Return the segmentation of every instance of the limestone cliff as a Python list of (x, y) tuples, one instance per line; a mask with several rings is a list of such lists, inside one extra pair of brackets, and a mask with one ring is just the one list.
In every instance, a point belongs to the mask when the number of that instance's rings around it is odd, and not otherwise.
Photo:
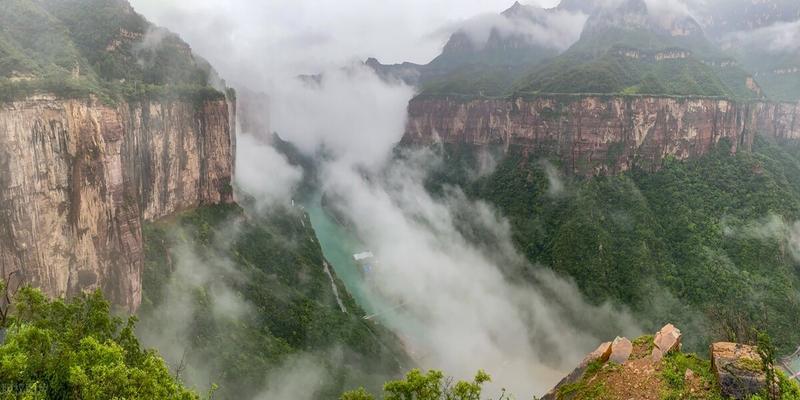
[(61, 100), (44, 95), (0, 105), (0, 264), (1, 276), (33, 284), (52, 296), (72, 295), (80, 291), (101, 288), (114, 303), (129, 310), (137, 309), (141, 300), (141, 272), (143, 264), (142, 221), (159, 219), (196, 206), (234, 201), (231, 186), (233, 158), (231, 114), (233, 110), (225, 100), (197, 102), (176, 101), (123, 103), (111, 107), (92, 100)]
[(659, 169), (663, 160), (669, 157), (684, 159), (704, 154), (722, 139), (727, 138), (733, 145), (733, 151), (750, 150), (756, 133), (782, 139), (800, 139), (800, 104), (757, 102), (740, 103), (728, 100), (705, 98), (618, 96), (543, 96), (530, 98), (468, 100), (440, 97), (418, 97), (410, 102), (408, 123), (403, 142), (409, 144), (460, 143), (482, 146), (500, 145), (507, 149), (513, 146), (521, 148), (527, 154), (560, 158), (567, 172), (587, 176), (619, 173), (636, 167), (651, 171)]

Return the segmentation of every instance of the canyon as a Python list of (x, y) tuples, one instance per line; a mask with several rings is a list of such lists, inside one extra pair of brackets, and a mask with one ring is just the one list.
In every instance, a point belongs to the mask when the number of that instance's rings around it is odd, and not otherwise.
[[(87, 290), (102, 289), (115, 305), (134, 312), (140, 305), (143, 256), (142, 224), (146, 221), (157, 221), (200, 206), (234, 202), (232, 183), (235, 147), (235, 107), (227, 100), (122, 102), (113, 106), (89, 99), (64, 100), (43, 94), (0, 105), (0, 184), (9, 189), (0, 194), (0, 272), (13, 286), (29, 282), (51, 296), (70, 296)], [(800, 139), (800, 103), (740, 102), (725, 99), (627, 96), (550, 96), (512, 99), (468, 99), (420, 96), (410, 101), (404, 144), (427, 145), (441, 143), (521, 149), (526, 155), (559, 159), (565, 172), (581, 176), (612, 175), (637, 168), (656, 172), (667, 158), (683, 160), (704, 155), (725, 138), (733, 151), (749, 151), (757, 134), (784, 141)]]
[(119, 102), (111, 106), (94, 99), (61, 99), (48, 95), (34, 95), (21, 100), (0, 104), (0, 186), (4, 188), (0, 193), (0, 274), (13, 287), (29, 283), (53, 297), (69, 296), (85, 291), (101, 289), (114, 304), (128, 311), (134, 311), (140, 306), (142, 295), (141, 273), (144, 261), (142, 227), (143, 221), (155, 221), (198, 206), (233, 202), (234, 129), (235, 107), (225, 98), (207, 99)]
[(739, 102), (725, 99), (704, 97), (658, 97), (611, 95), (543, 95), (532, 97), (520, 97), (504, 99), (419, 96), (410, 102), (407, 126), (402, 142), (410, 145), (459, 144), (500, 147), (507, 151), (513, 148), (520, 149), (525, 155), (557, 159), (563, 167), (564, 172), (586, 177), (615, 174), (635, 169), (653, 172), (660, 169), (664, 160), (671, 158), (682, 160), (702, 156), (724, 139), (730, 141), (732, 151), (750, 151), (756, 134), (782, 141), (800, 140), (800, 104), (758, 101)]

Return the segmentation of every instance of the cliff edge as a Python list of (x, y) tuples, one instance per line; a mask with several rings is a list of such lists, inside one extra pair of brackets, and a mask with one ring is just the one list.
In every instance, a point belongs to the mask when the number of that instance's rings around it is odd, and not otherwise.
[(0, 275), (13, 284), (30, 283), (52, 296), (68, 296), (87, 290), (102, 289), (115, 304), (134, 312), (141, 302), (141, 274), (143, 263), (142, 221), (151, 221), (202, 205), (233, 202), (232, 171), (233, 166), (232, 135), (233, 109), (225, 99), (194, 102), (177, 100), (124, 102), (111, 106), (89, 99), (58, 99), (44, 94), (0, 105), (0, 205)]
[(543, 96), (494, 99), (419, 96), (410, 102), (408, 121), (403, 143), (416, 145), (445, 144), (465, 144), (479, 146), (519, 147), (527, 154), (559, 159), (566, 173), (584, 176), (609, 175), (637, 168), (655, 172), (669, 156), (681, 160), (704, 155), (725, 137), (731, 141), (733, 151), (750, 151), (755, 135), (763, 135), (781, 140), (800, 140), (800, 104), (755, 101), (745, 102), (714, 98), (696, 98), (601, 95), (541, 95)]
[(768, 339), (757, 346), (736, 343), (720, 342), (711, 345), (708, 359), (681, 351), (682, 332), (669, 323), (653, 335), (643, 336), (633, 341), (620, 337), (611, 342), (604, 343), (587, 355), (577, 368), (556, 385), (542, 400), (621, 399), (735, 399), (739, 400), (768, 398), (779, 399), (796, 399), (800, 394), (800, 386), (775, 366), (775, 361), (764, 357), (770, 351), (763, 351), (771, 346)]

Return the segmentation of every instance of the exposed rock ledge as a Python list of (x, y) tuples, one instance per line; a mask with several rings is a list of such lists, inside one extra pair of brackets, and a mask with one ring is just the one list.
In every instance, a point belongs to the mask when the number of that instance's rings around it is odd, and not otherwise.
[(751, 150), (755, 134), (782, 139), (800, 139), (800, 104), (756, 102), (738, 103), (734, 101), (708, 98), (649, 97), (633, 96), (569, 96), (565, 95), (510, 99), (481, 99), (469, 100), (450, 97), (417, 97), (410, 102), (404, 143), (428, 145), (437, 143), (464, 144), (483, 146), (519, 147), (529, 154), (537, 154), (560, 158), (566, 172), (585, 176), (615, 174), (637, 167), (650, 171), (658, 170), (667, 157), (686, 159), (704, 154), (722, 139), (730, 139), (734, 151)]
[[(681, 331), (669, 323), (653, 336), (644, 336), (632, 342), (626, 338), (617, 338), (612, 342), (603, 343), (594, 351), (588, 354), (576, 368), (544, 396), (541, 400), (576, 400), (602, 398), (659, 400), (663, 398), (726, 398), (743, 400), (765, 392), (768, 385), (764, 365), (756, 347), (742, 344), (721, 342), (712, 344), (710, 348), (710, 362), (702, 360), (695, 355), (681, 353)], [(780, 392), (777, 384), (771, 389)]]
[(111, 107), (88, 100), (60, 100), (40, 96), (22, 101), (0, 104), (0, 253), (0, 272), (4, 278), (10, 276), (41, 288), (50, 296), (64, 296), (101, 287), (114, 303), (132, 311), (137, 309), (141, 300), (141, 273), (143, 262), (141, 221), (158, 219), (199, 205), (234, 201), (231, 186), (233, 160), (232, 139), (233, 108), (224, 100), (207, 101), (200, 104), (179, 101), (121, 104)]

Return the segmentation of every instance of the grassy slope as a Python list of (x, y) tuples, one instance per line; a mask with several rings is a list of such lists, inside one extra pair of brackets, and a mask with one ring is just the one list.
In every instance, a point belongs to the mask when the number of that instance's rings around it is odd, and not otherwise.
[[(7, 0), (0, 11), (0, 100), (11, 100), (39, 91), (45, 91), (66, 97), (82, 97), (93, 93), (106, 99), (163, 95), (166, 87), (177, 87), (182, 93), (192, 92), (191, 96), (218, 97), (214, 90), (208, 88), (209, 78), (213, 71), (205, 61), (191, 54), (188, 47), (176, 35), (163, 31), (151, 36), (152, 46), (142, 46), (145, 37), (157, 29), (139, 15), (134, 12), (126, 0)], [(8, 79), (23, 76), (34, 79), (20, 82)]]
[(587, 180), (568, 179), (563, 192), (552, 196), (545, 168), (535, 160), (527, 160), (512, 150), (491, 175), (471, 182), (461, 170), (476, 163), (469, 148), (449, 148), (446, 166), (432, 176), (430, 186), (434, 189), (444, 182), (464, 185), (470, 195), (491, 201), (510, 219), (516, 244), (532, 263), (549, 266), (563, 275), (571, 277), (593, 302), (611, 300), (631, 306), (634, 312), (653, 329), (666, 322), (673, 322), (687, 329), (690, 348), (697, 349), (714, 339), (747, 340), (753, 326), (765, 327), (783, 351), (793, 350), (800, 341), (800, 332), (796, 328), (800, 312), (798, 261), (793, 258), (792, 225), (800, 216), (800, 163), (795, 151), (759, 139), (753, 154), (730, 155), (724, 144), (704, 158), (686, 162), (667, 162), (663, 171), (654, 174), (636, 173)]
[(0, 59), (0, 75), (7, 76), (14, 71), (24, 74), (34, 74), (39, 75), (63, 73), (69, 73), (81, 59), (79, 52), (69, 36), (69, 31), (60, 21), (34, 2), (27, 0), (8, 0), (0, 13)]
[(512, 90), (516, 81), (525, 76), (535, 67), (545, 61), (557, 55), (555, 50), (532, 45), (512, 46), (513, 42), (506, 46), (504, 41), (512, 41), (513, 39), (494, 38), (491, 44), (483, 49), (451, 53), (445, 52), (425, 67), (426, 73), (433, 77), (426, 80), (421, 89), (421, 95), (470, 95), (503, 96)]
[[(422, 95), (481, 95), (493, 97), (506, 96), (516, 93), (532, 94), (539, 93), (592, 93), (715, 96), (750, 98), (757, 97), (745, 86), (749, 74), (737, 66), (720, 67), (713, 64), (731, 60), (701, 34), (675, 37), (649, 29), (604, 26), (586, 33), (570, 49), (558, 56), (539, 51), (539, 57), (525, 62), (510, 63), (513, 67), (503, 67), (491, 60), (515, 58), (504, 53), (482, 62), (472, 62), (469, 67), (456, 70), (423, 86)], [(649, 58), (633, 59), (618, 54), (621, 49), (638, 51), (644, 55), (670, 50), (692, 51), (690, 58), (658, 61)], [(536, 54), (529, 50), (518, 50), (525, 54)]]
[(506, 96), (514, 87), (515, 82), (529, 73), (529, 68), (522, 66), (492, 66), (478, 64), (480, 65), (470, 65), (461, 67), (439, 78), (430, 80), (423, 85), (420, 91), (420, 95), (433, 96), (463, 95), (470, 96), (479, 95), (493, 97)]
[(743, 43), (737, 47), (733, 53), (748, 70), (758, 72), (756, 79), (764, 92), (771, 99), (778, 101), (787, 101), (791, 102), (800, 100), (800, 73), (793, 73), (781, 75), (772, 73), (777, 70), (788, 70), (800, 67), (800, 52), (796, 51), (776, 52), (765, 48), (762, 41), (757, 40)]
[[(330, 280), (323, 270), (323, 254), (307, 216), (298, 210), (273, 212), (267, 217), (248, 216), (237, 206), (215, 206), (200, 209), (180, 216), (176, 220), (145, 226), (146, 265), (143, 277), (144, 300), (141, 312), (142, 324), (156, 327), (167, 323), (157, 309), (166, 306), (167, 290), (178, 290), (193, 294), (194, 306), (187, 350), (188, 369), (199, 367), (209, 370), (211, 382), (221, 385), (215, 398), (250, 398), (263, 388), (265, 376), (290, 357), (302, 353), (321, 355), (332, 378), (323, 388), (319, 398), (329, 398), (358, 384), (374, 388), (381, 382), (396, 375), (407, 362), (396, 338), (380, 326), (360, 319), (362, 312), (337, 279), (337, 286), (349, 313), (341, 312), (333, 294)], [(232, 268), (218, 270), (212, 284), (168, 283), (177, 263), (176, 249), (188, 245), (200, 260), (225, 259)], [(252, 306), (247, 314), (225, 321), (213, 316), (212, 286), (221, 282), (233, 290), (237, 297)], [(327, 352), (346, 349), (340, 356), (329, 357)], [(232, 235), (234, 225), (238, 233)], [(195, 383), (205, 386), (210, 382)]]
[[(753, 97), (744, 84), (748, 74), (736, 67), (720, 68), (704, 64), (704, 62), (716, 62), (725, 59), (724, 55), (704, 37), (672, 37), (641, 29), (624, 29), (607, 27), (598, 32), (585, 34), (567, 51), (517, 83), (518, 90), (522, 92), (564, 93), (614, 93)], [(643, 54), (653, 54), (657, 52), (672, 50), (692, 51), (692, 55), (686, 59), (656, 61), (652, 60), (632, 59), (616, 54), (620, 49), (637, 50)]]

